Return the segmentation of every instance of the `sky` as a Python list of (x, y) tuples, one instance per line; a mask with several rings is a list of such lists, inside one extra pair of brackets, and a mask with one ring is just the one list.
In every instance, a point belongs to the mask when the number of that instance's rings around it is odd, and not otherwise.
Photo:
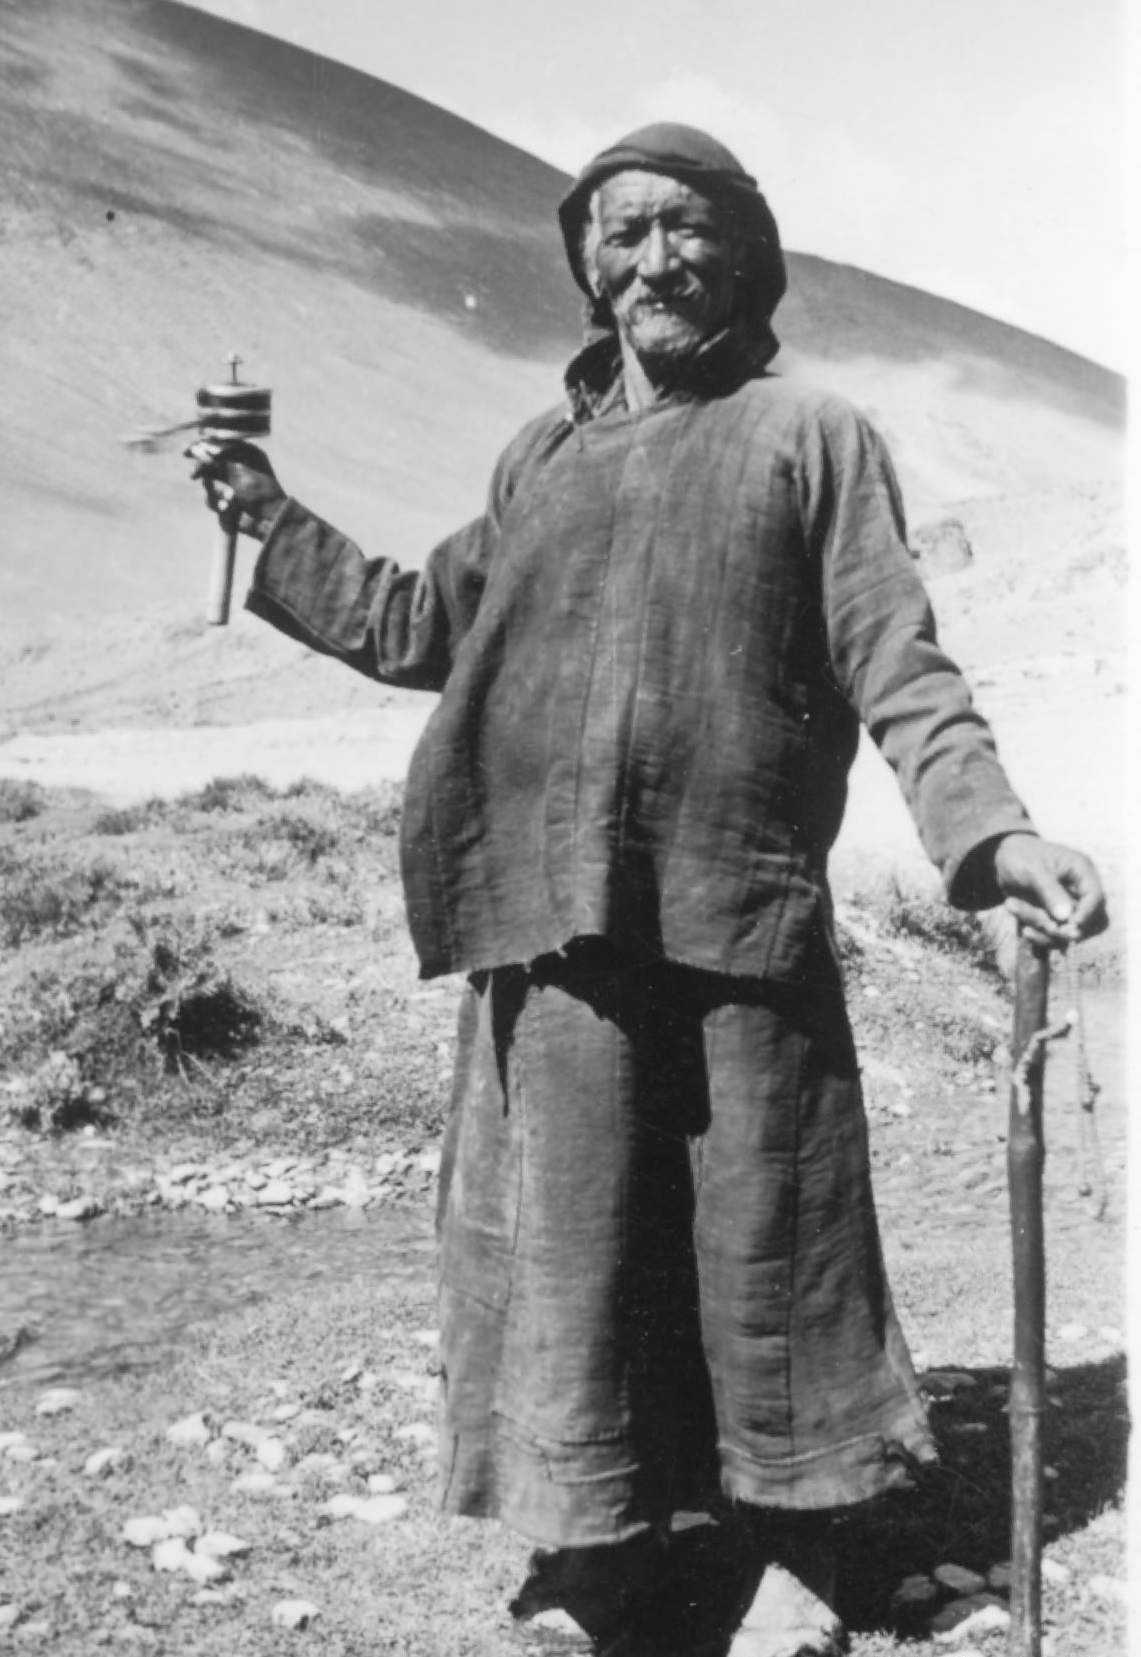
[(1129, 224), (1125, 209), (1127, 83), (1131, 79), (1124, 0), (742, 0), (457, 0), (199, 0), (204, 8), (353, 65), (453, 111), (569, 171), (633, 126), (669, 118), (704, 127), (729, 144), (762, 184), (789, 248), (849, 263), (971, 305), (1118, 368), (1125, 368), (1131, 338), (1125, 302)]

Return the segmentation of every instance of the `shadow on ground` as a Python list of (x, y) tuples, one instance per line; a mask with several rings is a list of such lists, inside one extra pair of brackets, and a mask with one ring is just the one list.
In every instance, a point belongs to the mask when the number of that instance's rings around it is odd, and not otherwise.
[[(882, 1499), (838, 1519), (838, 1612), (851, 1632), (891, 1629), (903, 1641), (922, 1632), (892, 1619), (891, 1596), (906, 1575), (931, 1573), (941, 1564), (952, 1563), (985, 1573), (1009, 1560), (1011, 1511), (1009, 1422), (1006, 1410), (1010, 1379), (1008, 1369), (977, 1368), (953, 1372), (971, 1381), (931, 1403), (931, 1419), (942, 1457), (939, 1467), (921, 1473), (912, 1491)], [(1080, 1530), (1122, 1495), (1129, 1426), (1125, 1398), (1125, 1359), (1120, 1357), (1049, 1373), (1049, 1406), (1044, 1428), (1044, 1461), (1058, 1475), (1046, 1484), (1046, 1541)], [(729, 1644), (716, 1638), (725, 1605), (750, 1599), (756, 1578), (724, 1526), (702, 1525), (674, 1537), (670, 1587), (663, 1601), (656, 1638), (670, 1651), (700, 1649), (711, 1657)]]

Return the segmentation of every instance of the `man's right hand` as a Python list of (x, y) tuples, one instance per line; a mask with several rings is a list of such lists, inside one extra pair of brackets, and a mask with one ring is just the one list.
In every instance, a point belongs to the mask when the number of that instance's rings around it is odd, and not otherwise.
[(286, 496), (264, 452), (252, 444), (237, 442), (221, 444), (201, 438), (187, 449), (186, 456), (195, 462), (192, 478), (202, 480), (208, 505), (227, 528), (234, 528), (259, 540), (264, 540), (275, 516)]

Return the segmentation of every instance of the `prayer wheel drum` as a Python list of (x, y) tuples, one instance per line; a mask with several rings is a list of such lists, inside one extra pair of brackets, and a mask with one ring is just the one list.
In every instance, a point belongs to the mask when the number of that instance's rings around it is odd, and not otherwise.
[[(243, 384), (236, 380), (236, 359), (230, 359), (235, 375), (234, 381), (200, 387), (196, 394), (198, 431), (201, 440), (220, 445), (265, 439), (271, 431), (271, 392), (269, 388)], [(206, 619), (214, 626), (228, 623), (232, 592), (237, 534), (236, 525), (223, 521), (212, 565)]]

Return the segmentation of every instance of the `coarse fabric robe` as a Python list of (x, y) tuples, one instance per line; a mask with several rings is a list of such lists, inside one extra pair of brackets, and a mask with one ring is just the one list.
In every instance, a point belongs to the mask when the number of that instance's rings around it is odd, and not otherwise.
[(469, 973), (441, 1188), (445, 1507), (500, 1516), (527, 1534), (564, 1546), (623, 1539), (689, 1501), (711, 1465), (729, 1495), (770, 1507), (835, 1507), (876, 1494), (932, 1448), (882, 1272), (858, 1082), (833, 944), (826, 861), (840, 824), (861, 718), (891, 765), (952, 902), (975, 908), (997, 900), (984, 848), (1000, 834), (1032, 829), (959, 672), (942, 651), (906, 542), (898, 488), (881, 439), (851, 405), (771, 376), (735, 329), (706, 346), (684, 392), (638, 413), (625, 406), (613, 339), (593, 344), (571, 368), (569, 404), (527, 425), (497, 465), (485, 514), (437, 547), (419, 573), (372, 557), (292, 499), (278, 513), (259, 558), (248, 606), (292, 636), (376, 679), (442, 693), (413, 759), (404, 799), (402, 862), (410, 926), (424, 974)]

